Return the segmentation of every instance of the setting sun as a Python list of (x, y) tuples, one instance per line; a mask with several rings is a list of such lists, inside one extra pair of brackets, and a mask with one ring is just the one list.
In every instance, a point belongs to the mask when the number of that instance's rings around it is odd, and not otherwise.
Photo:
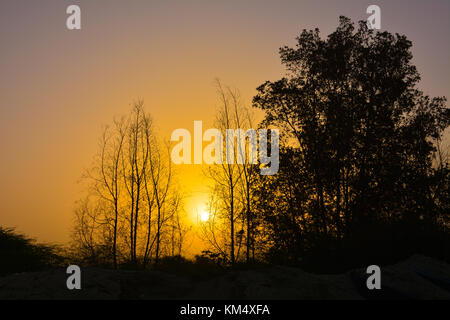
[(209, 220), (209, 213), (206, 211), (201, 211), (200, 216), (200, 220), (203, 222), (207, 222), (205, 221)]

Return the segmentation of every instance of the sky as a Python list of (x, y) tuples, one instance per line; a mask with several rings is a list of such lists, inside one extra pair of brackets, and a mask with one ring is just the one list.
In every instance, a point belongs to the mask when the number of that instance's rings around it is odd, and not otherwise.
[[(79, 181), (84, 170), (89, 167), (97, 150), (102, 127), (112, 122), (113, 118), (128, 113), (133, 100), (144, 99), (146, 110), (152, 114), (160, 135), (168, 138), (173, 130), (180, 128), (193, 130), (193, 120), (203, 120), (204, 128), (211, 127), (218, 102), (214, 81), (218, 77), (223, 83), (239, 90), (244, 104), (249, 106), (258, 86), (267, 80), (276, 80), (282, 77), (285, 71), (279, 60), (278, 49), (285, 45), (293, 46), (301, 30), (318, 27), (324, 37), (336, 29), (339, 15), (345, 15), (355, 21), (367, 19), (366, 9), (371, 3), (381, 7), (381, 29), (406, 35), (413, 43), (413, 61), (423, 78), (418, 87), (431, 96), (449, 96), (450, 82), (450, 0), (414, 1), (290, 1), (284, 0), (262, 1), (200, 1), (194, 0), (172, 1), (111, 1), (1, 0), (0, 5), (0, 226), (12, 227), (43, 242), (66, 243), (69, 239), (75, 202), (82, 192)], [(186, 211), (194, 222), (196, 213), (207, 199), (208, 181), (202, 176), (200, 166), (192, 165), (181, 169), (179, 179), (187, 193)], [(67, 30), (66, 25), (66, 9), (71, 3), (81, 7), (81, 30)]]

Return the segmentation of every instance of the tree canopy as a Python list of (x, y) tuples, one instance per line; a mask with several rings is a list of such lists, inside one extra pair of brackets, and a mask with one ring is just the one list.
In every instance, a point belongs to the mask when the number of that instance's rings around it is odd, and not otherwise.
[[(411, 42), (403, 35), (375, 31), (368, 28), (366, 22), (360, 22), (358, 28), (347, 17), (341, 17), (338, 28), (325, 39), (321, 38), (318, 30), (304, 30), (297, 39), (296, 48), (284, 47), (280, 49), (281, 62), (287, 67), (287, 75), (278, 81), (262, 83), (253, 101), (255, 106), (265, 112), (264, 124), (278, 126), (285, 134), (279, 175), (272, 177), (262, 177), (258, 200), (271, 239), (280, 247), (294, 252), (287, 259), (300, 259), (306, 247), (337, 240), (339, 244), (364, 226), (380, 223), (406, 221), (423, 225), (441, 222), (446, 211), (442, 204), (448, 203), (448, 164), (443, 164), (438, 171), (432, 165), (437, 143), (450, 122), (450, 110), (446, 105), (446, 97), (431, 98), (416, 88), (421, 76), (412, 62)], [(325, 255), (330, 246), (326, 244)]]

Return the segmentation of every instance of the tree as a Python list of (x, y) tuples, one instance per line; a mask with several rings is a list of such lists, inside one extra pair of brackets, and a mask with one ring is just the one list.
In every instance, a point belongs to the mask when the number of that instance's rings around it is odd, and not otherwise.
[[(211, 178), (213, 182), (212, 198), (210, 206), (214, 213), (212, 219), (204, 224), (203, 235), (211, 247), (224, 257), (228, 257), (230, 262), (233, 266), (240, 255), (243, 245), (246, 249), (246, 261), (249, 262), (252, 245), (252, 186), (255, 168), (259, 167), (250, 160), (251, 137), (246, 137), (246, 130), (252, 129), (252, 117), (249, 110), (241, 104), (238, 91), (223, 86), (217, 79), (217, 86), (220, 103), (215, 122), (215, 126), (226, 139), (226, 143), (222, 145), (222, 163), (208, 167), (207, 176)], [(228, 236), (223, 235), (223, 229), (226, 225)], [(225, 220), (218, 224), (218, 220)], [(226, 246), (230, 250), (224, 250)]]
[(122, 153), (123, 177), (123, 181), (130, 198), (129, 215), (130, 237), (130, 258), (133, 263), (137, 264), (137, 244), (139, 229), (139, 223), (140, 205), (143, 198), (142, 196), (143, 180), (145, 175), (146, 167), (151, 156), (150, 144), (148, 144), (147, 133), (150, 129), (151, 119), (143, 112), (143, 102), (139, 101), (134, 105), (132, 114), (130, 118), (127, 133), (127, 149), (125, 153)]
[(115, 132), (111, 133), (109, 132), (108, 128), (105, 129), (102, 141), (100, 170), (101, 172), (101, 181), (97, 181), (97, 191), (101, 193), (99, 183), (104, 188), (108, 195), (103, 196), (110, 200), (114, 208), (113, 235), (113, 260), (114, 268), (117, 268), (117, 236), (119, 212), (120, 182), (120, 158), (125, 138), (126, 125), (123, 120), (114, 122), (114, 128)]
[[(278, 81), (265, 83), (258, 87), (258, 94), (253, 98), (254, 106), (265, 111), (266, 116), (263, 124), (279, 126), (283, 129), (288, 146), (295, 148), (295, 162), (284, 157), (283, 170), (302, 176), (300, 185), (292, 190), (287, 176), (269, 177), (260, 185), (280, 190), (288, 198), (277, 205), (295, 206), (290, 212), (301, 211), (298, 215), (302, 225), (308, 225), (318, 238), (314, 243), (319, 243), (328, 239), (342, 239), (351, 234), (361, 226), (382, 219), (432, 219), (438, 209), (430, 194), (431, 157), (435, 149), (432, 141), (440, 136), (450, 122), (445, 98), (429, 98), (416, 88), (420, 76), (412, 63), (411, 42), (404, 36), (370, 30), (365, 22), (360, 22), (358, 30), (348, 18), (341, 17), (339, 27), (324, 40), (319, 35), (319, 30), (303, 31), (299, 37), (295, 48), (284, 47), (280, 49), (281, 60), (288, 70), (287, 76)], [(268, 202), (279, 198), (275, 194), (262, 191), (268, 197), (262, 204), (267, 215), (266, 220), (274, 231), (280, 226), (272, 219), (279, 219), (279, 211), (269, 212)], [(299, 234), (305, 234), (305, 229), (298, 224)], [(285, 148), (286, 155), (293, 152)], [(293, 190), (297, 194), (293, 199)]]
[(167, 221), (181, 210), (179, 204), (182, 198), (174, 186), (172, 169), (170, 159), (165, 152), (161, 152), (160, 142), (153, 129), (151, 116), (144, 111), (143, 102), (139, 101), (134, 104), (130, 115), (114, 121), (113, 128), (106, 127), (102, 136), (99, 151), (92, 166), (84, 177), (87, 184), (88, 195), (85, 200), (79, 202), (76, 212), (76, 218), (73, 238), (82, 255), (90, 256), (108, 263), (108, 259), (112, 259), (113, 265), (116, 269), (119, 261), (128, 261), (135, 266), (141, 263), (145, 267), (153, 255), (157, 263), (161, 250), (161, 238)]
[(168, 221), (178, 208), (178, 197), (170, 198), (170, 193), (172, 185), (172, 168), (169, 156), (169, 147), (167, 147), (167, 161), (164, 161), (159, 151), (159, 149), (155, 156), (150, 163), (150, 170), (149, 177), (154, 191), (157, 214), (156, 229), (156, 240), (155, 263), (158, 263), (160, 255), (161, 239), (163, 226)]

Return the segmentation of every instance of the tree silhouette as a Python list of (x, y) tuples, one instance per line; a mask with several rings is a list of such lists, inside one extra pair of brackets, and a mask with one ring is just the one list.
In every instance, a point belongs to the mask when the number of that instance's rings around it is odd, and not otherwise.
[[(184, 232), (183, 219), (179, 216), (181, 196), (174, 184), (173, 172), (169, 155), (169, 146), (162, 146), (153, 128), (150, 115), (145, 112), (142, 100), (134, 104), (130, 114), (115, 121), (112, 127), (106, 127), (100, 143), (100, 149), (92, 166), (85, 175), (87, 197), (77, 203), (73, 236), (73, 245), (81, 259), (86, 260), (93, 264), (112, 264), (116, 269), (119, 263), (129, 263), (135, 267), (140, 266), (146, 267), (152, 258), (156, 264), (163, 253), (174, 252), (169, 248), (177, 246), (181, 250)], [(176, 237), (170, 235), (177, 233)]]
[[(245, 132), (252, 127), (252, 116), (248, 108), (243, 106), (238, 91), (224, 86), (217, 80), (217, 88), (220, 104), (216, 115), (215, 126), (220, 131), (226, 142), (222, 144), (222, 156), (228, 160), (222, 163), (210, 166), (205, 171), (206, 176), (212, 181), (212, 198), (208, 208), (212, 218), (202, 224), (202, 233), (203, 237), (214, 252), (234, 265), (245, 248), (245, 261), (250, 262), (250, 253), (254, 247), (254, 227), (252, 205), (254, 173), (257, 166), (250, 161), (250, 138), (245, 136)], [(229, 130), (240, 130), (242, 134), (236, 132), (236, 137), (232, 134), (228, 134)]]
[[(305, 245), (322, 246), (324, 255), (330, 250), (329, 239), (342, 240), (359, 228), (377, 221), (409, 220), (419, 223), (437, 223), (437, 219), (442, 213), (431, 191), (433, 174), (432, 157), (436, 149), (433, 143), (450, 123), (450, 111), (447, 107), (445, 98), (430, 98), (416, 88), (420, 76), (412, 62), (411, 43), (405, 36), (370, 30), (365, 22), (360, 22), (358, 30), (348, 18), (341, 17), (338, 28), (325, 39), (320, 38), (318, 29), (301, 32), (295, 48), (284, 47), (280, 49), (281, 60), (288, 70), (287, 76), (278, 81), (261, 84), (253, 101), (255, 107), (265, 110), (264, 124), (280, 126), (285, 134), (285, 147), (282, 151), (280, 173), (273, 177), (261, 177), (259, 196), (260, 210), (264, 212), (271, 240), (275, 241), (275, 247), (295, 252), (291, 258), (298, 261)], [(309, 243), (306, 231), (311, 235), (314, 240)]]
[(26, 272), (41, 270), (46, 268), (59, 266), (63, 261), (60, 248), (53, 245), (37, 244), (35, 240), (18, 233), (13, 229), (0, 227), (0, 276), (11, 273)]

